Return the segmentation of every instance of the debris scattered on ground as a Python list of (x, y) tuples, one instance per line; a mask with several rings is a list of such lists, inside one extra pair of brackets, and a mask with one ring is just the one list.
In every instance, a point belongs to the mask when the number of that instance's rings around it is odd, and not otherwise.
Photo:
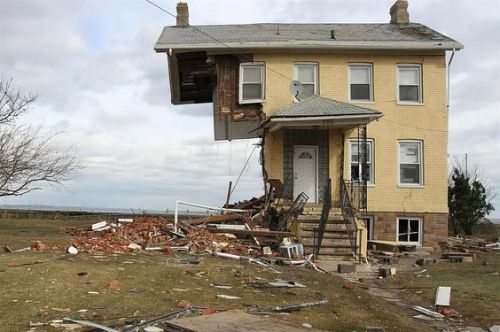
[(75, 246), (72, 245), (67, 248), (67, 253), (73, 255), (77, 255), (79, 251), (78, 250)]
[(439, 286), (436, 291), (435, 302), (435, 306), (448, 306), (450, 305), (451, 287), (449, 287)]
[(432, 317), (436, 319), (441, 319), (445, 317), (445, 316), (437, 312), (424, 308), (420, 306), (413, 306), (413, 309), (428, 316)]
[(259, 307), (249, 309), (248, 311), (250, 312), (257, 313), (261, 313), (282, 312), (291, 312), (300, 311), (301, 309), (325, 304), (329, 303), (327, 299), (323, 299), (318, 301), (299, 304), (286, 306), (279, 306), (267, 308), (257, 308)]
[(241, 297), (228, 295), (220, 294), (218, 294), (217, 297), (218, 298), (229, 300), (237, 300), (241, 299)]
[(304, 288), (308, 287), (300, 283), (293, 281), (289, 281), (277, 280), (272, 282), (262, 281), (253, 281), (248, 283), (250, 286), (260, 288)]
[(89, 321), (83, 320), (78, 320), (66, 317), (66, 318), (63, 319), (63, 322), (68, 322), (78, 324), (83, 326), (92, 327), (99, 329), (106, 332), (120, 332), (120, 331), (106, 326)]

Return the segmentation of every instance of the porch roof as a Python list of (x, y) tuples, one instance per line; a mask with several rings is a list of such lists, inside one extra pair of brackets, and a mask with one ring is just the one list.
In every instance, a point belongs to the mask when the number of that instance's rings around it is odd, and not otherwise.
[(338, 101), (316, 95), (311, 96), (311, 97), (282, 109), (265, 120), (262, 126), (276, 130), (280, 127), (320, 126), (331, 127), (343, 127), (361, 124), (366, 124), (382, 116), (382, 112), (373, 109), (362, 107), (352, 104)]

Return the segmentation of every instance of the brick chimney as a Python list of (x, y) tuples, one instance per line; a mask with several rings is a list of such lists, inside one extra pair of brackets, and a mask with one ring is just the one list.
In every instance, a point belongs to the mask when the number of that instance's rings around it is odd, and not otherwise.
[(178, 2), (176, 8), (177, 12), (176, 21), (176, 26), (181, 27), (185, 27), (189, 26), (189, 13), (188, 4), (183, 2)]
[(408, 2), (407, 0), (397, 0), (392, 6), (390, 9), (391, 20), (390, 21), (391, 24), (405, 24), (409, 23)]

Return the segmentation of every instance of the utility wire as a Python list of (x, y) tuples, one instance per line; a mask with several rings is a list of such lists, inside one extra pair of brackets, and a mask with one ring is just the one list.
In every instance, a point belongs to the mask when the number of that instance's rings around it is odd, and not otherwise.
[[(234, 48), (230, 46), (224, 42), (218, 39), (206, 32), (195, 26), (189, 24), (189, 22), (182, 20), (183, 23), (187, 24), (187, 26), (204, 35), (217, 42), (221, 44), (229, 49), (233, 49)], [(177, 16), (168, 11), (157, 4), (150, 0), (144, 0), (148, 3), (169, 15), (177, 19)], [(285, 78), (289, 81), (292, 79), (288, 76), (276, 70), (275, 70), (266, 64), (266, 69), (268, 69), (273, 72)], [(241, 55), (245, 57), (249, 60), (252, 61), (253, 59), (249, 56), (243, 54)]]
[(231, 196), (235, 189), (239, 181), (243, 174), (243, 173), (247, 166), (250, 160), (258, 145), (255, 145), (254, 148), (249, 156), (246, 161), (236, 181), (234, 186), (233, 186), (231, 190), (230, 195)]

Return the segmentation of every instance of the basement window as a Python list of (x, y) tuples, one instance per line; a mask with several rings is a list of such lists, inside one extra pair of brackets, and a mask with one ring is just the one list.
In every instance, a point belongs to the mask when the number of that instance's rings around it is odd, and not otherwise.
[(259, 103), (264, 101), (264, 96), (265, 68), (264, 63), (241, 63), (240, 66), (239, 95), (239, 104), (255, 103)]
[(369, 102), (373, 101), (372, 73), (372, 64), (350, 64), (349, 67), (349, 97), (350, 101), (359, 102)]
[(356, 183), (360, 183), (366, 178), (368, 184), (373, 184), (374, 182), (373, 169), (374, 171), (373, 162), (373, 140), (368, 140), (366, 145), (367, 167), (365, 175), (362, 170), (362, 164), (358, 163), (360, 160), (361, 155), (359, 150), (364, 146), (362, 146), (363, 142), (361, 140), (358, 145), (358, 139), (354, 139), (350, 141), (350, 177), (352, 182)]
[(422, 150), (422, 141), (410, 141), (399, 141), (399, 185), (404, 186), (422, 186), (423, 184)]
[(294, 95), (294, 101), (300, 101), (312, 96), (318, 93), (318, 67), (317, 63), (296, 63), (294, 66), (294, 80), (299, 81), (302, 85), (302, 91), (298, 95), (296, 99)]
[(397, 218), (397, 241), (400, 242), (420, 244), (422, 239), (422, 225), (421, 218), (409, 217), (402, 218)]
[(421, 72), (421, 65), (398, 65), (398, 102), (405, 103), (422, 103), (422, 95)]

